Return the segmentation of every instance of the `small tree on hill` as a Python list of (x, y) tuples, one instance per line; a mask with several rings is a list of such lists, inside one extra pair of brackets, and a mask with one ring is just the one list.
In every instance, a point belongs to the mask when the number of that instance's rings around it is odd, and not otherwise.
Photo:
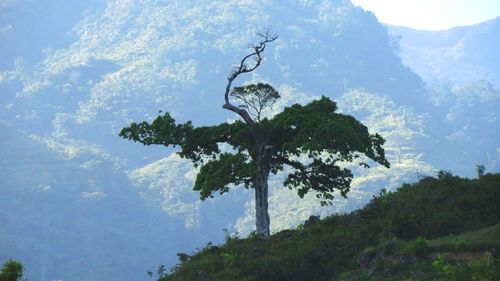
[[(190, 160), (201, 167), (197, 175), (193, 189), (199, 192), (202, 200), (212, 196), (217, 192), (221, 194), (228, 192), (231, 186), (243, 185), (255, 189), (256, 227), (256, 234), (268, 236), (270, 223), (268, 212), (268, 176), (283, 171), (285, 166), (293, 169), (284, 182), (284, 186), (297, 191), (300, 197), (311, 191), (315, 192), (322, 205), (331, 203), (336, 190), (345, 198), (353, 176), (349, 169), (340, 167), (341, 162), (350, 162), (363, 155), (389, 168), (383, 148), (384, 139), (379, 134), (369, 134), (367, 127), (351, 116), (336, 113), (337, 108), (336, 103), (325, 97), (303, 106), (298, 104), (288, 107), (272, 118), (262, 118), (262, 110), (274, 103), (279, 97), (279, 93), (270, 85), (261, 83), (232, 88), (233, 81), (241, 74), (253, 71), (259, 67), (266, 45), (277, 39), (267, 33), (261, 35), (262, 39), (259, 44), (253, 47), (253, 52), (245, 56), (229, 76), (225, 91), (223, 108), (235, 113), (243, 120), (211, 126), (194, 127), (190, 121), (178, 125), (168, 112), (151, 122), (133, 123), (128, 127), (122, 129), (119, 136), (146, 145), (157, 144), (180, 147), (179, 155)], [(219, 144), (228, 144), (235, 150), (231, 152), (221, 151)], [(299, 156), (308, 156), (306, 163), (298, 160)], [(237, 106), (231, 103), (231, 97), (241, 103)], [(364, 162), (359, 164), (368, 167)]]

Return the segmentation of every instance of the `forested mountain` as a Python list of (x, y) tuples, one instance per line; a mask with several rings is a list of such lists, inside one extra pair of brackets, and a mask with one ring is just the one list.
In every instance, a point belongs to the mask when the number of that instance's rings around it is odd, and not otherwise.
[[(191, 189), (196, 170), (190, 163), (162, 147), (143, 147), (118, 138), (118, 131), (132, 121), (152, 120), (160, 110), (170, 112), (180, 123), (191, 119), (196, 126), (218, 123), (236, 118), (221, 108), (227, 74), (258, 39), (256, 34), (268, 28), (280, 38), (266, 49), (262, 66), (255, 73), (235, 82), (239, 85), (255, 81), (269, 82), (281, 93), (282, 99), (266, 114), (271, 115), (294, 103), (305, 103), (324, 94), (338, 102), (341, 112), (353, 115), (387, 140), (386, 149), (391, 169), (375, 167), (366, 171), (357, 170), (348, 200), (337, 199), (333, 206), (321, 207), (314, 195), (299, 199), (294, 191), (282, 189), (282, 174), (270, 179), (270, 211), (272, 232), (295, 226), (312, 214), (324, 215), (358, 209), (383, 187), (392, 189), (444, 167), (462, 175), (472, 175), (476, 164), (484, 164), (489, 172), (498, 170), (497, 126), (498, 90), (489, 84), (479, 84), (459, 95), (456, 89), (432, 90), (399, 57), (397, 42), (373, 14), (342, 0), (269, 2), (260, 0), (246, 1), (114, 1), (71, 4), (66, 1), (53, 1), (51, 5), (34, 1), (11, 1), (3, 6), (0, 18), (0, 117), (3, 132), (0, 150), (0, 188), (3, 194), (0, 209), (1, 232), (0, 241), (0, 259), (15, 258), (25, 262), (29, 279), (100, 280), (134, 280), (151, 266), (164, 262), (172, 266), (176, 251), (188, 252), (207, 243), (222, 241), (224, 228), (244, 234), (253, 229), (252, 193), (239, 190), (203, 203)], [(454, 117), (450, 123), (444, 119), (449, 115)]]

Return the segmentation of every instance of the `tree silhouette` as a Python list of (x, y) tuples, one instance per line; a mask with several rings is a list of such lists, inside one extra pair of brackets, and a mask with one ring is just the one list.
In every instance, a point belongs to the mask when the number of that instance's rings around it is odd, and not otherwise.
[[(147, 145), (158, 144), (169, 146), (180, 147), (179, 155), (192, 161), (196, 165), (201, 165), (193, 189), (199, 192), (202, 200), (211, 197), (217, 192), (221, 194), (229, 191), (230, 187), (241, 185), (255, 190), (256, 234), (266, 236), (270, 234), (270, 222), (268, 212), (268, 176), (283, 171), (286, 166), (291, 170), (283, 185), (296, 191), (301, 198), (310, 191), (315, 191), (322, 205), (331, 203), (337, 190), (344, 198), (348, 192), (353, 175), (349, 169), (342, 167), (343, 163), (358, 160), (360, 165), (368, 168), (368, 164), (360, 161), (364, 156), (389, 168), (383, 147), (384, 140), (379, 134), (369, 134), (368, 128), (351, 116), (338, 113), (336, 103), (325, 96), (306, 105), (294, 104), (271, 118), (262, 118), (262, 110), (272, 105), (279, 97), (279, 93), (270, 85), (261, 83), (232, 88), (233, 81), (241, 74), (253, 71), (258, 68), (262, 60), (261, 56), (267, 45), (278, 38), (267, 33), (259, 35), (263, 38), (229, 75), (224, 96), (223, 108), (236, 113), (244, 121), (227, 122), (212, 126), (194, 127), (190, 121), (178, 125), (168, 112), (151, 122), (133, 123), (120, 132), (121, 137)], [(228, 144), (234, 149), (230, 152), (221, 150), (220, 144)], [(232, 105), (230, 97), (241, 104)], [(306, 157), (307, 161), (300, 161), (299, 157)]]

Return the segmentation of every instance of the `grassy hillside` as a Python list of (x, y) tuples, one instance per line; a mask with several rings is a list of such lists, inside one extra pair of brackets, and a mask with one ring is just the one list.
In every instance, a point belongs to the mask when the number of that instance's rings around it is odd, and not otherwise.
[(224, 245), (216, 246), (209, 244), (194, 255), (179, 253), (179, 265), (173, 268), (171, 274), (159, 279), (163, 281), (178, 280), (239, 280), (254, 281), (333, 280), (461, 280), (473, 280), (498, 280), (499, 275), (500, 217), (500, 174), (488, 174), (478, 179), (465, 179), (441, 171), (438, 178), (426, 178), (415, 184), (406, 184), (393, 193), (383, 191), (362, 209), (349, 214), (331, 216), (321, 221), (278, 233), (267, 239), (251, 236), (245, 239), (229, 237)]

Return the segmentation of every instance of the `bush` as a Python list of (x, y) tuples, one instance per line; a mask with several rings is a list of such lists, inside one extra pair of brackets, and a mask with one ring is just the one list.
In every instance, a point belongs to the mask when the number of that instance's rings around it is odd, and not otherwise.
[(499, 274), (496, 270), (498, 266), (490, 254), (486, 254), (484, 257), (478, 260), (471, 261), (466, 264), (461, 264), (457, 262), (447, 262), (442, 256), (438, 256), (433, 262), (433, 266), (437, 273), (437, 277), (434, 281), (443, 281), (454, 280), (458, 281), (462, 280), (489, 281), (498, 280)]
[(406, 254), (412, 255), (417, 257), (421, 257), (425, 255), (428, 251), (429, 247), (428, 243), (426, 239), (421, 237), (417, 237), (417, 238), (409, 243), (408, 244), (403, 251)]
[(4, 263), (2, 268), (0, 272), (0, 281), (21, 281), (23, 275), (24, 269), (23, 265), (19, 262), (14, 260), (9, 260)]

